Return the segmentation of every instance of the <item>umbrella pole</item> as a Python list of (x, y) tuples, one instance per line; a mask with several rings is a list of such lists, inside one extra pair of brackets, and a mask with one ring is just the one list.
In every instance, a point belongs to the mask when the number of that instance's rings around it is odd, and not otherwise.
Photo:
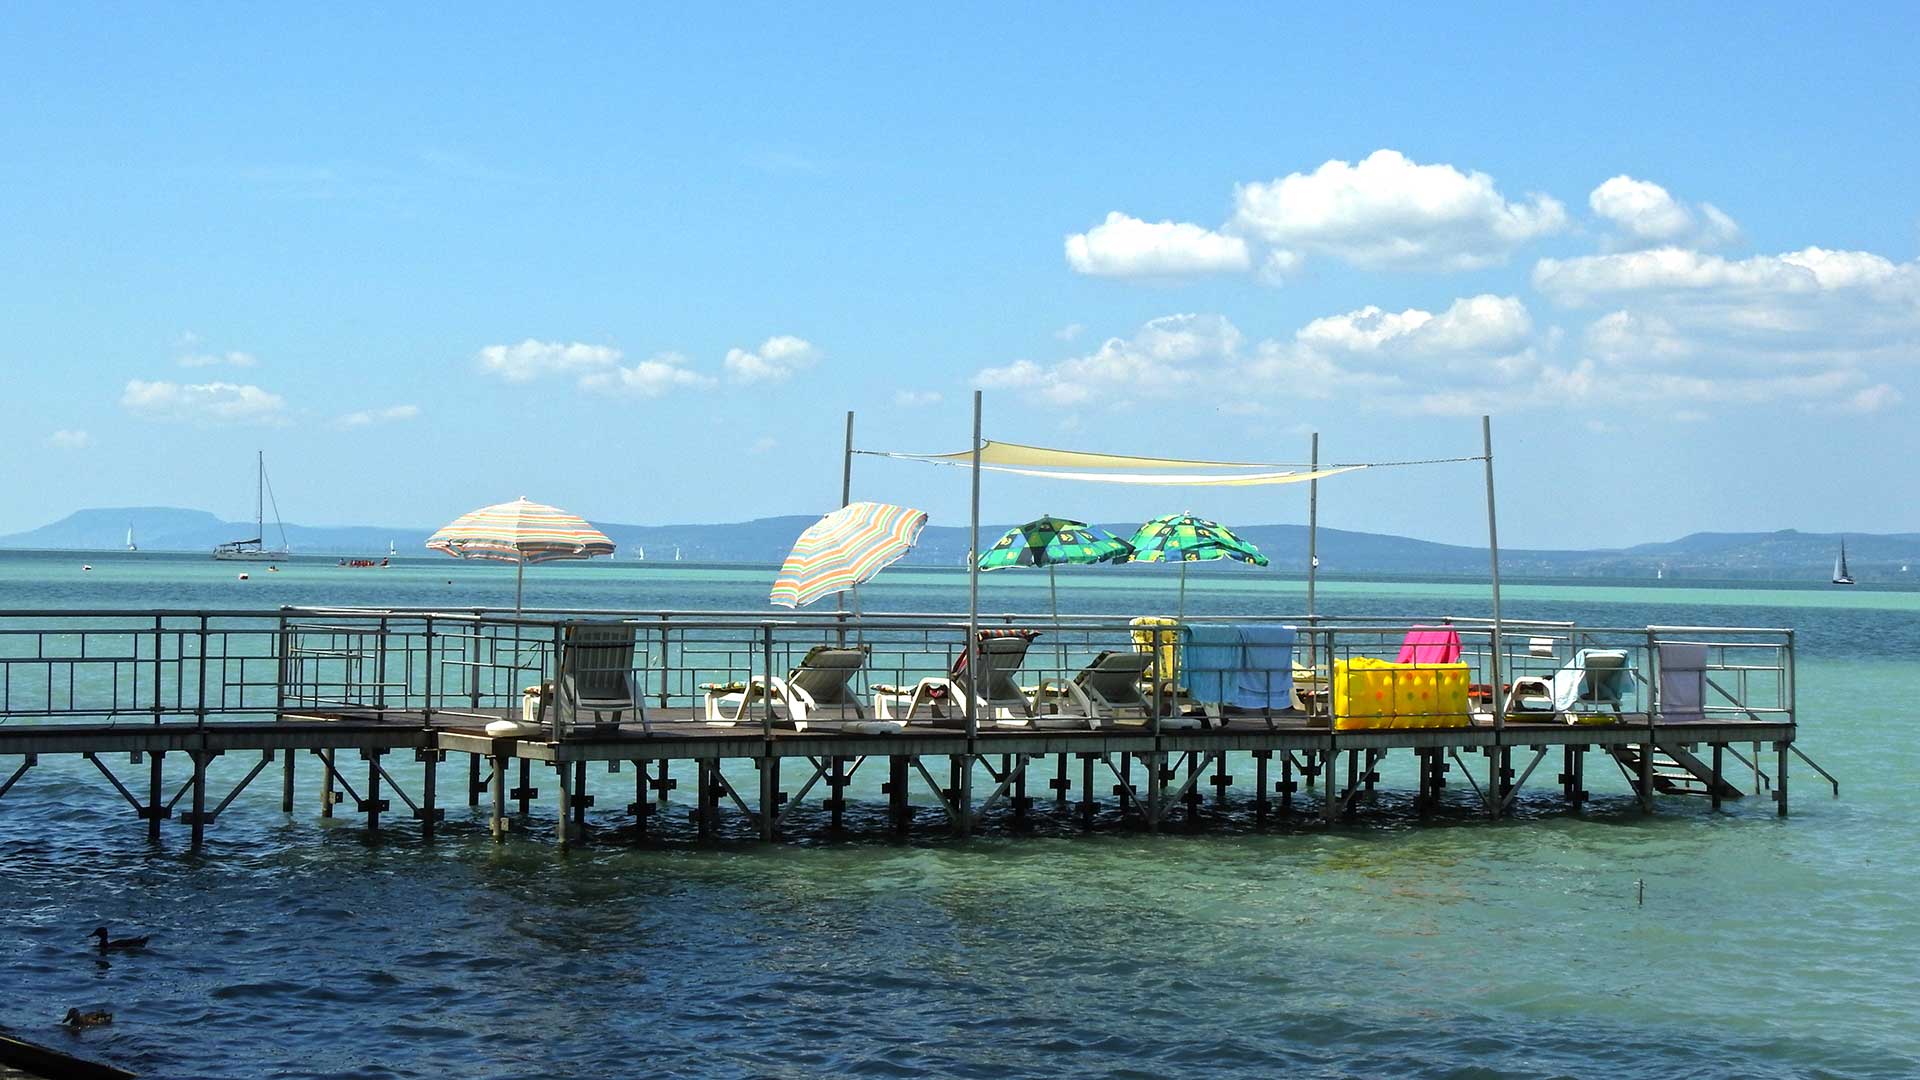
[(1184, 619), (1184, 602), (1186, 587), (1186, 580), (1187, 566), (1184, 558), (1181, 563), (1180, 572), (1178, 610), (1178, 616)]
[(1053, 618), (1055, 627), (1058, 667), (1061, 676), (1065, 677), (1065, 652), (1057, 594), (1056, 568), (1053, 563), (1048, 563), (1050, 595)]

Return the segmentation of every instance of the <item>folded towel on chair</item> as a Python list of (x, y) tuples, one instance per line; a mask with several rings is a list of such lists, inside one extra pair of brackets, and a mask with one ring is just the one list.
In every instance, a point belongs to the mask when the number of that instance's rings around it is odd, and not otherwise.
[(1415, 626), (1405, 635), (1396, 663), (1424, 663), (1447, 664), (1458, 662), (1462, 651), (1461, 640), (1456, 630), (1451, 627), (1437, 627)]
[(1233, 699), (1242, 662), (1242, 641), (1238, 628), (1230, 624), (1183, 624), (1183, 655), (1180, 662), (1183, 679), (1194, 700), (1204, 703), (1225, 704)]
[(1296, 629), (1291, 626), (1272, 624), (1241, 624), (1236, 627), (1242, 646), (1242, 662), (1229, 703), (1242, 708), (1279, 710), (1291, 707), (1293, 692), (1293, 652), (1296, 641)]

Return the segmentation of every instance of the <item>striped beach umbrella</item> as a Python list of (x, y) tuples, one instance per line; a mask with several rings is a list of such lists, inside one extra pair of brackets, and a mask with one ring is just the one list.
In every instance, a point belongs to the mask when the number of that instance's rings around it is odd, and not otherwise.
[(809, 604), (827, 595), (854, 588), (906, 554), (914, 546), (929, 517), (924, 511), (882, 503), (856, 502), (828, 514), (801, 534), (781, 569), (769, 597), (773, 604), (792, 608)]
[(1129, 542), (1133, 548), (1132, 561), (1143, 563), (1177, 561), (1181, 566), (1180, 597), (1180, 614), (1184, 615), (1185, 574), (1187, 563), (1228, 558), (1262, 567), (1269, 565), (1269, 560), (1257, 547), (1218, 523), (1184, 513), (1159, 517), (1142, 525)]
[(515, 614), (520, 613), (525, 564), (565, 559), (581, 559), (613, 554), (615, 546), (605, 535), (579, 517), (554, 507), (529, 501), (524, 496), (515, 501), (492, 505), (467, 513), (434, 533), (425, 546), (458, 558), (474, 558), (517, 563)]

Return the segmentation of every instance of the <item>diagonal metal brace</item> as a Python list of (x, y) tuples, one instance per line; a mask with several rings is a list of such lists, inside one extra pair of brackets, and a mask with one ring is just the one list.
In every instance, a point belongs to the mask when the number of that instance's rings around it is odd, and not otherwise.
[(27, 771), (37, 763), (37, 754), (28, 754), (23, 757), (22, 763), (4, 783), (0, 783), (0, 798), (4, 796)]
[[(261, 759), (220, 802), (214, 809), (205, 813), (203, 820), (209, 823), (213, 822), (250, 784), (268, 764), (274, 760), (274, 750), (263, 750)], [(182, 815), (184, 820), (191, 824), (195, 819), (193, 814)]]
[(1520, 776), (1507, 792), (1501, 802), (1500, 808), (1503, 813), (1515, 802), (1519, 793), (1535, 769), (1548, 753), (1546, 746), (1535, 747), (1535, 755)]

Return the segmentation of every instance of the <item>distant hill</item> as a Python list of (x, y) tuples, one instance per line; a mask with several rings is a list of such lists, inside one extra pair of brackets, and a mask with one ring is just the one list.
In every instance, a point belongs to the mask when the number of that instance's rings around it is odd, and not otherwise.
[[(1839, 547), (1840, 536), (1786, 530), (1767, 533), (1699, 533), (1671, 541), (1614, 550), (1503, 550), (1502, 571), (1515, 575), (1649, 579), (1663, 569), (1668, 579), (1718, 579), (1823, 580)], [(96, 550), (121, 548), (130, 525), (143, 551), (210, 551), (216, 544), (252, 535), (252, 522), (226, 522), (205, 511), (163, 507), (85, 509), (37, 529), (0, 537), (0, 548)], [(618, 545), (621, 559), (644, 551), (648, 561), (673, 561), (676, 551), (689, 562), (771, 564), (783, 559), (798, 534), (816, 519), (808, 516), (783, 516), (731, 523), (652, 525), (595, 522)], [(1322, 528), (1317, 539), (1322, 570), (1330, 574), (1485, 575), (1487, 563), (1485, 548), (1442, 544), (1399, 536)], [(383, 555), (391, 541), (401, 553), (420, 553), (431, 528), (288, 525), (285, 534), (295, 553), (321, 555)], [(1902, 565), (1920, 565), (1920, 534), (1846, 534), (1850, 567), (1862, 582), (1904, 582), (1916, 576), (1901, 571)], [(1307, 529), (1299, 524), (1237, 526), (1237, 532), (1263, 549), (1277, 568), (1299, 572), (1306, 568)], [(907, 563), (962, 566), (967, 544), (965, 527), (929, 525)], [(983, 544), (999, 536), (1008, 525), (982, 526)], [(1112, 522), (1107, 527), (1124, 536), (1133, 524)], [(278, 542), (278, 532), (269, 524), (267, 541)]]

